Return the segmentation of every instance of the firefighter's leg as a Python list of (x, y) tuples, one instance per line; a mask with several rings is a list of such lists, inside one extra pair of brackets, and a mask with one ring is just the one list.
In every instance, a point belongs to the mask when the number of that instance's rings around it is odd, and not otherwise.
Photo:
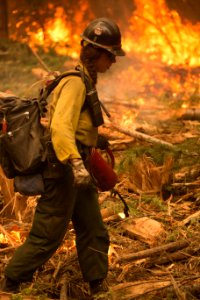
[(50, 180), (45, 180), (45, 194), (39, 199), (36, 210), (31, 231), (24, 244), (17, 249), (12, 258), (5, 271), (5, 276), (11, 279), (19, 282), (30, 281), (36, 269), (46, 262), (50, 258), (60, 245), (66, 232), (67, 226), (72, 214), (74, 203), (74, 191), (72, 187), (72, 181), (68, 175), (68, 179)]
[(96, 190), (94, 187), (85, 189), (79, 189), (77, 196), (72, 219), (75, 231), (76, 231), (76, 241), (79, 261), (83, 276), (84, 280), (89, 282), (97, 279), (101, 279), (106, 278), (108, 270), (108, 255), (109, 239), (107, 230), (103, 223), (98, 202), (98, 195)]

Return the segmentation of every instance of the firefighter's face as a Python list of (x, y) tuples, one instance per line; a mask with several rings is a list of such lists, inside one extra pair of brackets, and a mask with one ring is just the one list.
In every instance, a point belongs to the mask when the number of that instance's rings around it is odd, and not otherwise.
[(102, 73), (106, 72), (111, 66), (112, 64), (116, 62), (116, 56), (111, 53), (107, 51), (103, 52), (102, 52), (100, 56), (96, 62), (96, 68), (97, 72)]

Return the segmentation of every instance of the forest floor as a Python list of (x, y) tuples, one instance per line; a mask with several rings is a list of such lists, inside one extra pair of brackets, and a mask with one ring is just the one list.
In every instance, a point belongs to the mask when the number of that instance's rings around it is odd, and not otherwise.
[[(116, 160), (115, 168), (118, 175), (118, 182), (115, 188), (116, 193), (106, 192), (99, 192), (99, 201), (103, 218), (110, 234), (109, 265), (109, 271), (107, 281), (110, 288), (110, 292), (106, 299), (168, 300), (173, 299), (185, 300), (200, 299), (200, 238), (199, 234), (200, 206), (200, 164), (199, 160), (200, 150), (200, 117), (197, 112), (200, 104), (200, 97), (198, 90), (190, 97), (196, 101), (191, 104), (193, 116), (190, 109), (183, 114), (183, 110), (176, 104), (181, 101), (179, 97), (168, 98), (143, 95), (144, 102), (140, 103), (141, 95), (130, 98), (131, 92), (121, 100), (118, 94), (115, 99), (110, 88), (107, 98), (106, 89), (99, 92), (104, 96), (104, 103), (112, 116), (112, 120), (107, 120), (99, 131), (108, 137)], [(48, 262), (39, 270), (35, 273), (33, 282), (22, 285), (20, 294), (12, 295), (0, 292), (0, 299), (4, 300), (11, 299), (89, 299), (88, 285), (84, 282), (79, 268), (75, 244), (75, 234), (71, 224), (62, 245)], [(0, 178), (1, 197), (0, 218), (0, 277), (3, 278), (4, 269), (16, 248), (24, 241), (30, 229), (36, 203), (38, 197), (28, 197), (17, 195), (13, 192), (12, 181), (5, 178), (1, 171)], [(22, 45), (9, 45), (0, 46), (0, 92), (10, 91), (19, 96), (27, 96), (37, 92), (38, 86), (34, 84), (39, 78), (43, 68), (30, 50)], [(51, 70), (62, 71), (72, 66), (75, 62), (52, 53), (48, 54), (42, 53), (41, 56)], [(99, 84), (99, 88), (108, 84), (110, 72), (107, 77), (101, 77)], [(194, 119), (194, 109), (196, 114)]]

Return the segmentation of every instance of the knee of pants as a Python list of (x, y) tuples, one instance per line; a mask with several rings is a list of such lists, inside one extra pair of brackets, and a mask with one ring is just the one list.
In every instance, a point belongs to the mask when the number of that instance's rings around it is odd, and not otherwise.
[(66, 217), (64, 216), (59, 216), (53, 215), (53, 216), (45, 214), (39, 213), (37, 213), (34, 220), (30, 234), (49, 240), (62, 240), (66, 232), (67, 228), (67, 224)]

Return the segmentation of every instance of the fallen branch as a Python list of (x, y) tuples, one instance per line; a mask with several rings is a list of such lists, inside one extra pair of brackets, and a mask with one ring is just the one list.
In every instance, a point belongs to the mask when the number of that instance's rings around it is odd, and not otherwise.
[(179, 226), (183, 226), (190, 222), (191, 220), (198, 219), (200, 216), (200, 210), (196, 212), (189, 216), (185, 219), (179, 222), (178, 224)]
[(137, 297), (141, 295), (161, 289), (172, 285), (171, 280), (159, 281), (151, 280), (153, 281), (144, 281), (134, 282), (124, 283), (117, 285), (112, 288), (112, 295), (114, 300), (122, 299), (125, 300), (135, 299), (135, 297)]
[(200, 182), (200, 180), (198, 180), (194, 182), (184, 182), (176, 183), (172, 183), (172, 186), (176, 187), (183, 186), (199, 186)]
[(29, 48), (38, 61), (41, 65), (48, 73), (52, 71), (49, 69), (49, 68), (44, 62), (35, 50), (29, 46)]
[(12, 246), (1, 249), (0, 248), (0, 253), (7, 252), (11, 250), (13, 250), (18, 247), (17, 244), (16, 246)]
[(157, 265), (165, 264), (171, 262), (183, 260), (187, 259), (193, 255), (198, 255), (200, 248), (200, 246), (199, 245), (195, 247), (194, 245), (190, 245), (192, 246), (188, 247), (183, 251), (178, 251), (174, 253), (171, 253), (163, 254), (161, 257), (152, 259), (152, 260), (145, 263), (145, 267), (147, 268), (151, 268), (152, 266)]
[(158, 144), (169, 149), (172, 149), (176, 147), (172, 144), (156, 138), (140, 132), (133, 130), (123, 128), (120, 126), (112, 122), (110, 125), (112, 127), (116, 130), (120, 132), (130, 136), (136, 138), (140, 140), (143, 140), (154, 144)]
[(174, 290), (178, 300), (186, 300), (185, 294), (186, 293), (182, 292), (173, 276), (170, 274), (171, 279)]
[(189, 245), (189, 241), (176, 241), (178, 242), (174, 242), (163, 245), (149, 249), (125, 255), (122, 256), (117, 259), (116, 263), (119, 262), (126, 261), (135, 260), (143, 258), (150, 257), (157, 255), (159, 253), (166, 251), (174, 251), (185, 248), (186, 247)]
[(103, 101), (104, 100), (103, 102), (107, 105), (112, 105), (112, 106), (114, 105), (128, 107), (130, 110), (130, 108), (133, 109), (135, 108), (136, 109), (140, 108), (139, 107), (139, 105), (137, 104), (126, 102), (120, 101), (116, 101), (118, 100), (113, 101), (113, 99), (105, 99), (104, 97)]

